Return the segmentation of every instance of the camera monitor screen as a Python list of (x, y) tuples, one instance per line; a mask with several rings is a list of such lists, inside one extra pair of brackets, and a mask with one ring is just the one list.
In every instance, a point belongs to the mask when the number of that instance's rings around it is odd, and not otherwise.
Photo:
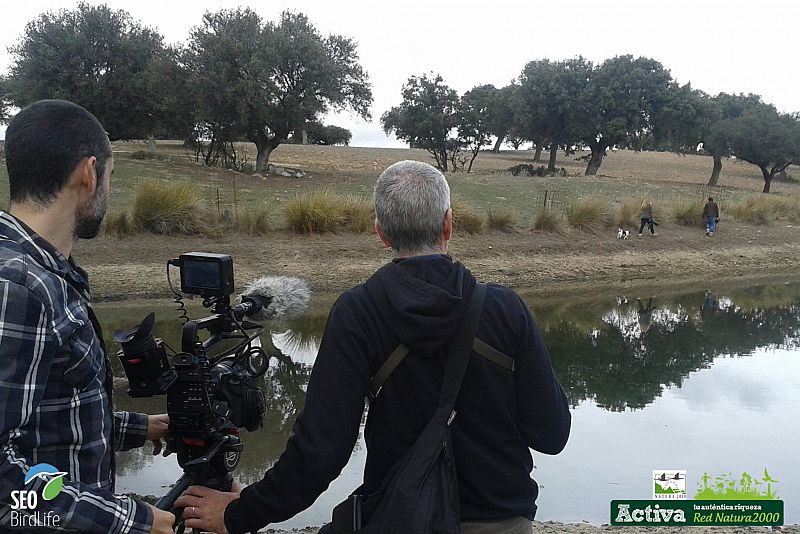
[(202, 253), (187, 253), (181, 255), (178, 263), (181, 273), (181, 287), (183, 292), (208, 297), (214, 296), (219, 297), (224, 297), (232, 294), (234, 284), (232, 258), (227, 255)]
[(183, 284), (192, 288), (213, 289), (220, 289), (220, 263), (201, 261), (185, 261), (183, 265), (184, 275)]

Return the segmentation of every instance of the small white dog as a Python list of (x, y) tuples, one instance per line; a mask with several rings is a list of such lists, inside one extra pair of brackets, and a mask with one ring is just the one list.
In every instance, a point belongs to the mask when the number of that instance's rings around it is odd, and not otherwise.
[(628, 239), (630, 233), (628, 230), (624, 230), (620, 228), (619, 227), (617, 235), (617, 239)]

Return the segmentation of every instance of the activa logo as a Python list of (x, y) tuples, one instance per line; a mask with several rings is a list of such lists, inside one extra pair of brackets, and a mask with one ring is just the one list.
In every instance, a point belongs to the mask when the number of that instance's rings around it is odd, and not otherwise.
[[(11, 492), (12, 501), (11, 510), (11, 527), (57, 527), (60, 522), (60, 517), (51, 511), (44, 513), (36, 510), (39, 503), (39, 496), (35, 490), (15, 490)], [(60, 494), (63, 486), (63, 477), (67, 474), (48, 464), (37, 464), (30, 469), (25, 477), (25, 486), (37, 478), (47, 482), (42, 491), (42, 498), (46, 501), (50, 501)]]
[(613, 524), (628, 523), (686, 523), (685, 513), (683, 509), (661, 508), (659, 504), (649, 505), (643, 508), (635, 507), (632, 510), (629, 502), (624, 504), (618, 504), (618, 512)]

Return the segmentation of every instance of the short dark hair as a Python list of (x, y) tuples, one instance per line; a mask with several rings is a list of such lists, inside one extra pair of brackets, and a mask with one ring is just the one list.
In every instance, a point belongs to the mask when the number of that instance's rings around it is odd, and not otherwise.
[(96, 168), (99, 182), (103, 177), (106, 166), (112, 155), (111, 145), (107, 134), (97, 118), (81, 106), (64, 100), (42, 100), (26, 106), (11, 121), (6, 132), (5, 146), (11, 202), (33, 200), (45, 205), (49, 204), (65, 186), (70, 176), (82, 159), (93, 156), (97, 158)]
[(713, 200), (712, 196), (711, 198), (710, 196), (708, 199), (709, 202), (712, 202)]

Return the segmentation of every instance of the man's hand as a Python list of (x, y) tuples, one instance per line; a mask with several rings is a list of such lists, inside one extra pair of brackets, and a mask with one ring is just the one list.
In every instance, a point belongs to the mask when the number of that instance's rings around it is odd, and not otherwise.
[(153, 506), (148, 504), (153, 515), (153, 524), (151, 528), (151, 534), (173, 534), (173, 526), (175, 522), (175, 517), (172, 513), (158, 509)]
[(167, 456), (172, 452), (162, 444), (162, 439), (166, 438), (168, 432), (169, 418), (167, 414), (160, 414), (158, 415), (148, 415), (148, 426), (146, 435), (146, 439), (152, 441), (154, 446), (153, 455), (158, 455), (164, 449), (163, 455)]
[(239, 498), (241, 486), (235, 479), (232, 484), (231, 492), (221, 492), (202, 486), (191, 486), (175, 501), (175, 508), (184, 508), (183, 516), (186, 528), (199, 529), (220, 534), (228, 534), (224, 522), (224, 512), (229, 503)]

